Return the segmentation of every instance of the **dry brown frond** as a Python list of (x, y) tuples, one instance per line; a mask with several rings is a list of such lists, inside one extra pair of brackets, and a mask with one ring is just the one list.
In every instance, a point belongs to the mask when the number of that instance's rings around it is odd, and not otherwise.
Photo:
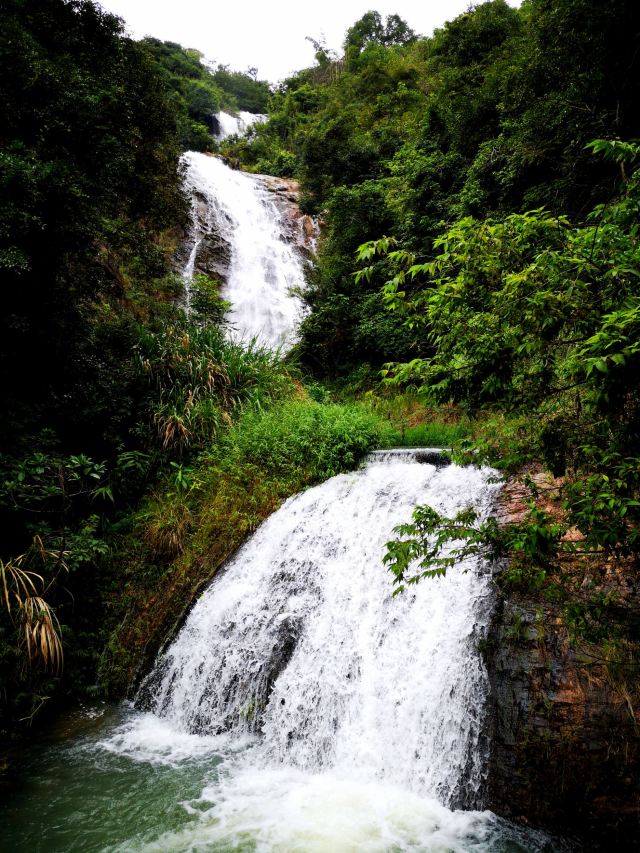
[(0, 576), (2, 580), (2, 589), (7, 611), (11, 614), (12, 606), (12, 599), (15, 606), (20, 607), (23, 599), (36, 593), (35, 581), (45, 584), (43, 578), (36, 573), (21, 568), (21, 564), (25, 558), (24, 554), (6, 563), (0, 560)]
[[(38, 663), (57, 672), (61, 671), (63, 663), (63, 650), (59, 633), (60, 627), (58, 620), (48, 603), (38, 593), (38, 588), (43, 589), (45, 585), (43, 577), (37, 573), (21, 567), (27, 556), (23, 554), (7, 562), (0, 561), (0, 573), (4, 602), (8, 612), (13, 617), (13, 607), (19, 612), (21, 642), (26, 650), (28, 664)], [(64, 558), (67, 552), (47, 550), (40, 536), (35, 536), (34, 547), (41, 558), (53, 557), (57, 563), (66, 569)]]
[(188, 444), (192, 434), (187, 425), (184, 418), (174, 411), (168, 414), (158, 413), (154, 417), (154, 421), (158, 430), (164, 450), (171, 446), (178, 446)]
[(46, 669), (50, 669), (58, 673), (62, 670), (64, 660), (62, 643), (59, 635), (60, 625), (56, 616), (46, 601), (38, 595), (25, 598), (21, 604), (22, 628), (22, 638), (27, 651), (27, 658), (30, 663), (38, 662)]

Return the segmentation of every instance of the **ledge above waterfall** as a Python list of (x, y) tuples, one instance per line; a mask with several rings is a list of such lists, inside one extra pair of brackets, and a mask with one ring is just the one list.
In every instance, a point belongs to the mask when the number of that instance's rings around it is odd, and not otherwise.
[(367, 462), (374, 463), (415, 462), (425, 464), (431, 464), (437, 467), (443, 467), (450, 463), (449, 452), (450, 454), (450, 448), (428, 447), (422, 447), (406, 448), (403, 447), (399, 448), (394, 448), (380, 449), (370, 452), (367, 458)]

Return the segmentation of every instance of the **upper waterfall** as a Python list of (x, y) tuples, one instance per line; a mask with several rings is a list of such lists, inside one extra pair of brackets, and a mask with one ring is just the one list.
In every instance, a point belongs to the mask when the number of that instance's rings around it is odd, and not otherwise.
[(240, 111), (235, 115), (222, 111), (214, 114), (214, 122), (216, 129), (214, 133), (217, 140), (221, 141), (233, 135), (244, 135), (252, 125), (266, 121), (267, 116), (262, 114), (257, 114), (244, 111)]
[(200, 253), (206, 246), (215, 256), (208, 271), (215, 277), (223, 278), (222, 296), (232, 304), (228, 317), (232, 335), (245, 340), (257, 338), (259, 342), (271, 348), (287, 348), (294, 342), (296, 327), (302, 315), (302, 303), (294, 292), (304, 286), (304, 258), (293, 240), (282, 213), (262, 177), (230, 169), (220, 158), (189, 151), (183, 158), (186, 169), (186, 186), (192, 197), (192, 227), (189, 240), (189, 254), (182, 273), (188, 281), (193, 274)]

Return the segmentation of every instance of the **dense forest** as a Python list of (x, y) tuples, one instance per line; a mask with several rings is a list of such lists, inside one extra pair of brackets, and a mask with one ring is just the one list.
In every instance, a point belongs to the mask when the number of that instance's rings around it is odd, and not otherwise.
[(617, 191), (620, 172), (586, 146), (599, 137), (627, 140), (637, 136), (637, 77), (635, 70), (638, 20), (632, 3), (602, 3), (576, 2), (526, 2), (517, 10), (502, 2), (485, 3), (436, 32), (431, 39), (420, 39), (396, 21), (370, 12), (346, 34), (343, 57), (333, 57), (320, 50), (317, 65), (284, 82), (272, 96), (269, 124), (254, 129), (253, 138), (236, 146), (246, 165), (268, 173), (297, 175), (302, 181), (310, 211), (326, 210), (327, 226), (319, 271), (307, 298), (313, 310), (304, 328), (302, 354), (319, 374), (344, 372), (369, 360), (374, 365), (419, 351), (419, 341), (402, 330), (378, 297), (379, 283), (353, 282), (353, 255), (359, 244), (387, 233), (417, 255), (432, 255), (434, 241), (448, 225), (463, 217), (530, 211), (540, 207), (582, 223), (596, 204), (609, 201)]
[[(370, 447), (402, 441), (407, 411), (418, 412), (432, 441), (456, 439), (458, 458), (486, 461), (522, 479), (528, 491), (528, 516), (515, 525), (477, 524), (468, 512), (450, 520), (422, 507), (389, 547), (388, 560), (399, 586), (448, 568), (440, 548), (453, 538), (461, 551), (513, 557), (506, 581), (561, 602), (574, 631), (609, 641), (627, 663), (636, 656), (640, 625), (595, 585), (577, 594), (557, 570), (557, 555), (618, 560), (635, 568), (640, 554), (640, 241), (640, 7), (632, 0), (525, 0), (517, 10), (502, 0), (483, 2), (425, 38), (398, 17), (369, 12), (348, 30), (340, 54), (317, 42), (315, 64), (275, 86), (225, 67), (208, 68), (197, 51), (150, 38), (135, 43), (124, 35), (122, 23), (90, 0), (8, 0), (2, 11), (0, 262), (5, 286), (1, 333), (0, 517), (4, 533), (0, 558), (0, 727), (4, 735), (29, 725), (42, 709), (77, 695), (121, 695), (172, 626), (172, 609), (184, 607), (207, 576), (201, 555), (220, 562), (287, 495), (354, 465)], [(323, 237), (303, 297), (308, 307), (298, 343), (287, 357), (227, 340), (217, 283), (199, 278), (188, 316), (173, 260), (190, 218), (179, 157), (187, 149), (217, 153), (251, 171), (300, 180), (303, 211), (320, 217)], [(214, 113), (220, 110), (268, 113), (268, 121), (218, 145), (212, 135)], [(551, 472), (557, 512), (541, 509), (533, 466)]]

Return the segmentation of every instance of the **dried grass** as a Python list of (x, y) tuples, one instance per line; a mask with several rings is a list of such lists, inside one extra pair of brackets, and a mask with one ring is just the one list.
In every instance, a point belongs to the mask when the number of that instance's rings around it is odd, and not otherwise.
[[(28, 555), (24, 554), (7, 562), (0, 561), (0, 575), (2, 586), (3, 599), (7, 610), (12, 619), (19, 624), (20, 643), (26, 651), (26, 659), (29, 665), (36, 664), (58, 673), (62, 670), (64, 660), (62, 643), (60, 637), (60, 624), (54, 612), (41, 593), (46, 592), (45, 583), (42, 575), (22, 567)], [(41, 555), (56, 557), (62, 567), (67, 568), (58, 553), (45, 551), (40, 538), (36, 537), (33, 545)]]
[(154, 555), (166, 559), (174, 559), (183, 553), (192, 523), (192, 514), (188, 506), (182, 501), (173, 501), (169, 505), (159, 506), (153, 514), (147, 518), (143, 531), (143, 538)]

